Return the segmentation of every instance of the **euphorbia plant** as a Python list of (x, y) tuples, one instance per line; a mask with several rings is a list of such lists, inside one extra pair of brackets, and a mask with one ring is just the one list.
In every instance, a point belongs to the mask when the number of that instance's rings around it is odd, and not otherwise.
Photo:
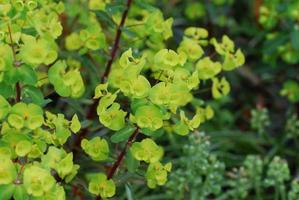
[[(227, 36), (223, 36), (221, 41), (209, 37), (208, 31), (204, 28), (190, 27), (185, 29), (180, 43), (169, 50), (166, 41), (172, 39), (173, 18), (164, 19), (162, 12), (148, 3), (141, 1), (90, 1), (59, 2), (47, 0), (33, 1), (5, 0), (0, 3), (0, 88), (0, 112), (1, 128), (0, 151), (0, 191), (1, 199), (64, 199), (76, 196), (84, 200), (86, 195), (104, 199), (115, 196), (118, 179), (115, 175), (127, 172), (120, 170), (126, 155), (128, 159), (126, 166), (130, 172), (143, 171), (148, 187), (153, 188), (166, 183), (172, 164), (163, 160), (163, 146), (155, 139), (163, 134), (186, 135), (196, 129), (203, 123), (213, 117), (214, 112), (211, 106), (206, 104), (196, 92), (203, 85), (210, 88), (212, 97), (216, 99), (229, 94), (230, 86), (223, 74), (244, 64), (244, 56), (241, 51), (236, 49), (232, 40)], [(68, 112), (69, 106), (64, 109), (55, 103), (71, 100), (84, 112)], [(214, 56), (208, 56), (213, 46), (215, 50)], [(101, 124), (99, 133), (97, 124)], [(118, 150), (121, 145), (123, 150)]]

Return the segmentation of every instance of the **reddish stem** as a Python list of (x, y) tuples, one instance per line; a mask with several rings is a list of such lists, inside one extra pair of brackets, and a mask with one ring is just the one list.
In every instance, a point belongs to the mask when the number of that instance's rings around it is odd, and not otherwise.
[[(93, 102), (89, 108), (87, 113), (86, 115), (86, 119), (91, 120), (94, 118), (96, 111), (98, 100), (93, 100)], [(88, 127), (84, 127), (86, 128), (81, 129), (80, 133), (78, 134), (74, 144), (77, 148), (78, 147), (81, 145), (81, 142), (85, 137), (88, 133)]]
[(117, 32), (115, 38), (113, 47), (111, 51), (111, 56), (108, 62), (104, 73), (101, 80), (103, 84), (104, 81), (105, 82), (108, 77), (110, 73), (113, 62), (116, 56), (116, 54), (118, 50), (121, 36), (122, 32), (122, 29), (124, 25), (130, 8), (133, 1), (134, 0), (127, 0), (126, 8), (124, 12), (123, 13), (120, 24), (119, 25), (117, 28)]
[(16, 102), (20, 102), (21, 100), (21, 87), (19, 82), (17, 82), (16, 85)]
[(120, 166), (126, 154), (128, 149), (132, 144), (139, 132), (139, 129), (138, 126), (132, 134), (127, 141), (127, 144), (126, 142), (125, 146), (122, 151), (117, 158), (118, 159), (114, 162), (113, 166), (110, 169), (108, 173), (107, 178), (110, 179), (113, 177), (117, 170)]
[(254, 13), (257, 23), (259, 21), (260, 11), (260, 7), (262, 6), (263, 0), (255, 0), (254, 3)]
[[(122, 32), (122, 29), (125, 23), (126, 19), (128, 15), (129, 10), (132, 4), (133, 0), (127, 0), (126, 8), (122, 15), (121, 21), (117, 28), (117, 32), (115, 38), (113, 47), (111, 51), (111, 55), (106, 67), (105, 71), (101, 79), (101, 82), (104, 83), (108, 77), (110, 73), (112, 65), (116, 56), (117, 51), (119, 47), (120, 40)], [(95, 115), (98, 102), (98, 100), (94, 100), (91, 106), (90, 106), (86, 115), (86, 117), (88, 120), (92, 120), (93, 119)], [(75, 140), (75, 144), (76, 146), (80, 146), (82, 140), (88, 133), (88, 128), (85, 128), (81, 130), (81, 131), (78, 135), (77, 139)]]
[[(7, 27), (8, 25), (8, 29), (10, 40), (11, 45), (10, 43), (10, 45), (12, 49), (13, 53), (13, 55), (14, 63), (15, 67), (19, 67), (19, 62), (18, 62), (16, 57), (16, 53), (13, 43), (12, 33), (10, 25), (8, 23)], [(17, 82), (16, 85), (16, 102), (20, 102), (21, 98), (21, 87), (19, 82)]]
[(81, 200), (86, 200), (82, 192), (78, 186), (74, 185), (73, 185), (72, 189), (74, 196), (80, 197), (78, 198)]
[[(122, 151), (118, 156), (116, 160), (108, 172), (107, 179), (112, 179), (115, 174), (118, 168), (120, 167), (123, 160), (130, 146), (131, 146), (139, 132), (139, 129), (138, 126), (129, 138), (126, 143), (125, 146)], [(100, 200), (102, 199), (99, 195), (98, 197), (97, 195), (96, 200)]]

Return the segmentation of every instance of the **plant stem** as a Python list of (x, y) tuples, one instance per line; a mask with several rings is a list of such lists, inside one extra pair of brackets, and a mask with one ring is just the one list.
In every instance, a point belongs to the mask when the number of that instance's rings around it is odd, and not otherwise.
[[(118, 156), (116, 160), (108, 172), (107, 177), (107, 179), (112, 179), (115, 174), (118, 168), (120, 167), (123, 160), (129, 148), (132, 144), (139, 132), (139, 127), (136, 127), (135, 131), (132, 134), (127, 141), (122, 151)], [(96, 200), (101, 200), (101, 197), (97, 195)]]
[(279, 200), (279, 196), (280, 192), (279, 187), (278, 185), (275, 185), (275, 200)]
[[(117, 32), (115, 38), (113, 48), (112, 47), (110, 58), (106, 66), (105, 72), (101, 78), (101, 82), (104, 83), (109, 76), (111, 69), (113, 63), (116, 56), (117, 51), (119, 47), (120, 40), (123, 26), (124, 26), (126, 19), (128, 15), (129, 10), (132, 4), (133, 0), (127, 0), (126, 7), (126, 8), (122, 15), (121, 21), (117, 28)], [(98, 102), (98, 101), (99, 100), (95, 99), (89, 108), (86, 115), (86, 119), (91, 120), (93, 119), (95, 115)], [(82, 139), (86, 136), (88, 132), (88, 128), (87, 127), (83, 129), (82, 129), (78, 135), (74, 143), (76, 147), (80, 146)]]
[[(11, 44), (10, 45), (12, 49), (13, 53), (13, 55), (14, 63), (15, 67), (19, 67), (19, 62), (18, 62), (16, 57), (16, 53), (13, 43), (12, 33), (10, 25), (8, 23), (7, 27), (8, 25), (8, 29), (10, 41)], [(21, 87), (19, 82), (17, 82), (16, 85), (16, 99), (15, 97), (16, 102), (20, 102), (21, 98)]]
[(76, 198), (76, 196), (81, 200), (86, 200), (82, 192), (78, 186), (77, 185), (73, 185), (72, 188), (73, 193)]
[(128, 15), (129, 10), (133, 1), (134, 0), (127, 0), (126, 8), (124, 11), (122, 15), (121, 21), (118, 27), (117, 28), (117, 32), (115, 38), (113, 47), (111, 51), (111, 56), (108, 62), (104, 73), (101, 80), (103, 84), (105, 82), (108, 77), (110, 73), (113, 62), (116, 56), (117, 52), (119, 48), (119, 45), (122, 32), (122, 29), (125, 23), (126, 19)]
[(113, 165), (110, 169), (108, 173), (107, 178), (110, 179), (113, 177), (117, 170), (120, 166), (122, 161), (124, 158), (126, 154), (128, 149), (132, 144), (139, 132), (139, 129), (138, 126), (132, 134), (127, 141), (127, 144), (126, 142), (125, 146), (122, 151), (118, 156), (116, 161), (115, 161)]
[(280, 185), (279, 188), (279, 192), (282, 200), (286, 200), (286, 196), (285, 187), (282, 185)]

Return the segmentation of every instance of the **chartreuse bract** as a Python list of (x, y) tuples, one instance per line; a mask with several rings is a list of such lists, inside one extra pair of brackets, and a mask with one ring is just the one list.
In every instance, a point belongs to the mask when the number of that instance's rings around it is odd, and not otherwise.
[[(109, 168), (115, 157), (112, 153), (118, 152), (116, 146), (122, 145), (123, 141), (128, 140), (127, 152), (132, 162), (137, 163), (136, 168), (129, 171), (143, 170), (148, 187), (154, 188), (165, 184), (173, 163), (163, 161), (164, 148), (156, 138), (162, 134), (170, 134), (187, 135), (214, 116), (213, 108), (202, 100), (195, 92), (204, 86), (208, 87), (212, 98), (219, 99), (229, 94), (230, 86), (225, 76), (226, 73), (243, 65), (245, 60), (241, 50), (236, 48), (232, 40), (227, 36), (223, 36), (221, 42), (211, 37), (206, 29), (197, 27), (186, 28), (181, 41), (174, 48), (169, 49), (165, 42), (173, 37), (173, 18), (165, 18), (160, 10), (152, 6), (142, 6), (132, 3), (124, 27), (116, 27), (121, 21), (124, 10), (115, 8), (124, 6), (123, 2), (103, 1), (75, 1), (71, 3), (66, 1), (39, 0), (14, 1), (2, 0), (0, 4), (0, 161), (0, 200), (7, 200), (13, 198), (17, 200), (61, 200), (73, 198), (78, 188), (81, 195), (95, 196), (105, 199), (115, 196), (117, 192), (117, 177), (107, 173), (104, 167)], [(101, 69), (96, 69), (94, 62), (104, 67), (108, 60), (112, 34), (131, 25), (130, 31), (124, 31), (120, 36), (124, 45), (119, 50), (121, 54), (115, 54), (112, 58), (111, 69), (100, 84)], [(78, 120), (85, 117), (81, 112), (91, 100), (97, 105), (92, 114), (98, 115), (96, 122), (104, 132), (98, 133), (98, 129), (91, 126), (95, 123), (89, 115), (87, 120)], [(72, 102), (72, 109), (65, 104), (62, 106), (55, 101), (59, 98), (66, 102)], [(135, 141), (131, 134), (140, 134), (142, 139)], [(208, 56), (211, 48), (217, 56)], [(90, 129), (93, 134), (82, 134)], [(78, 111), (77, 113), (67, 111), (67, 109)], [(98, 72), (97, 78), (91, 76)], [(75, 144), (79, 137), (79, 144)]]

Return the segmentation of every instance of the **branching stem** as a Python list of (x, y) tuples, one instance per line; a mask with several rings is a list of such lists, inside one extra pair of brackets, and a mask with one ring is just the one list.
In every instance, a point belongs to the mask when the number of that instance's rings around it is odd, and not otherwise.
[[(119, 155), (118, 156), (116, 160), (108, 172), (107, 176), (107, 180), (108, 179), (114, 178), (113, 177), (117, 171), (118, 168), (120, 167), (123, 160), (128, 150), (134, 141), (137, 136), (139, 132), (139, 128), (137, 126), (135, 130), (132, 134), (127, 141), (123, 149)], [(97, 200), (101, 200), (101, 197), (99, 196), (95, 199)]]
[(122, 16), (119, 26), (117, 27), (117, 31), (116, 33), (113, 47), (111, 51), (111, 55), (109, 60), (106, 66), (106, 68), (101, 80), (103, 84), (105, 82), (109, 75), (111, 70), (112, 65), (116, 56), (118, 50), (123, 27), (124, 27), (125, 22), (128, 15), (129, 10), (133, 1), (134, 0), (127, 0), (126, 8), (123, 13)]
[[(14, 65), (15, 67), (19, 67), (20, 65), (18, 61), (17, 60), (16, 55), (16, 51), (14, 47), (13, 41), (11, 28), (9, 24), (7, 25), (8, 27), (8, 29), (10, 41), (11, 44), (10, 45), (12, 49), (13, 53)], [(16, 102), (20, 102), (21, 98), (21, 87), (19, 82), (17, 82), (15, 88), (16, 86), (16, 99), (15, 97)]]
[(139, 129), (138, 126), (129, 138), (126, 143), (125, 146), (122, 151), (118, 156), (116, 161), (115, 161), (113, 165), (110, 169), (108, 173), (107, 178), (110, 179), (113, 177), (117, 170), (120, 166), (127, 152), (127, 151), (134, 141), (139, 132)]
[[(111, 69), (113, 63), (116, 56), (118, 50), (122, 32), (122, 28), (124, 27), (125, 22), (128, 15), (129, 10), (132, 4), (133, 0), (127, 0), (126, 7), (122, 15), (121, 21), (117, 28), (117, 30), (114, 42), (113, 47), (111, 51), (110, 58), (106, 66), (105, 72), (101, 78), (101, 82), (104, 83), (109, 76)], [(98, 100), (94, 100), (90, 107), (89, 108), (86, 115), (86, 119), (91, 120), (94, 118), (96, 111)], [(88, 128), (85, 128), (81, 130), (81, 131), (78, 135), (77, 139), (75, 141), (75, 146), (80, 146), (82, 139), (86, 136), (88, 132)]]

